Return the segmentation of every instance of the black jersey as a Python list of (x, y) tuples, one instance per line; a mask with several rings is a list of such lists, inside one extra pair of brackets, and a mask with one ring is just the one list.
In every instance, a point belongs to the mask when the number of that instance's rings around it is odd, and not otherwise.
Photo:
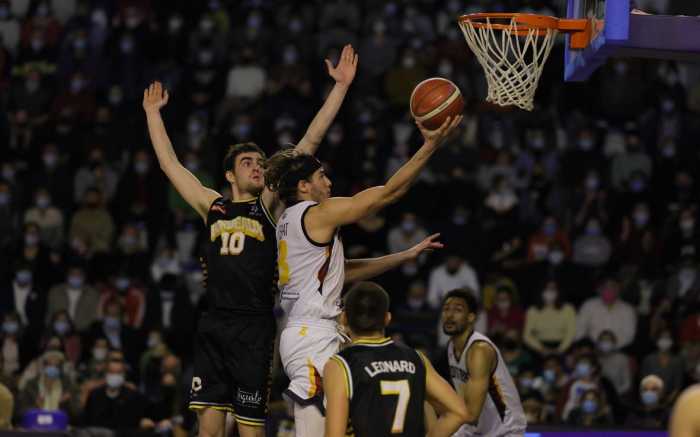
[(273, 307), (274, 287), (277, 269), (276, 242), (274, 220), (259, 197), (248, 201), (234, 202), (219, 198), (212, 203), (207, 216), (208, 235), (203, 265), (205, 272), (208, 310), (250, 314), (270, 314)]
[(416, 350), (394, 344), (389, 338), (372, 340), (356, 341), (349, 347), (332, 357), (344, 369), (350, 402), (349, 417), (350, 421), (348, 432), (354, 432), (355, 437), (384, 437), (395, 436), (414, 437), (425, 437), (424, 420), (424, 408), (426, 373), (423, 359)]

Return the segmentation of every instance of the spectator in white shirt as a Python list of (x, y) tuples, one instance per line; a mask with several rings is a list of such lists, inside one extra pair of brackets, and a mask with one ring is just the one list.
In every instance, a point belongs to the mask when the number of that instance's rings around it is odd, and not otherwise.
[(35, 206), (29, 208), (24, 215), (24, 220), (25, 224), (31, 222), (36, 223), (40, 228), (42, 240), (51, 248), (57, 248), (62, 245), (64, 236), (64, 216), (62, 211), (58, 208), (52, 205), (50, 193), (44, 186), (35, 191)]
[(449, 254), (444, 263), (434, 268), (430, 275), (429, 282), (428, 301), (431, 306), (436, 309), (440, 308), (442, 304), (442, 300), (445, 294), (453, 289), (466, 287), (473, 291), (476, 298), (480, 301), (480, 286), (477, 275), (474, 270), (463, 258), (456, 254)]
[(636, 326), (637, 318), (635, 310), (631, 305), (619, 299), (620, 285), (615, 278), (606, 278), (599, 288), (599, 297), (593, 297), (584, 302), (579, 312), (577, 322), (577, 339), (588, 338), (592, 341), (596, 341), (602, 332), (608, 330), (612, 332), (617, 339), (617, 344), (620, 349), (625, 348), (633, 342), (636, 332)]
[(257, 63), (254, 51), (248, 48), (243, 50), (240, 63), (232, 67), (228, 74), (226, 90), (226, 97), (232, 99), (239, 99), (254, 100), (264, 91), (267, 75), (265, 70)]

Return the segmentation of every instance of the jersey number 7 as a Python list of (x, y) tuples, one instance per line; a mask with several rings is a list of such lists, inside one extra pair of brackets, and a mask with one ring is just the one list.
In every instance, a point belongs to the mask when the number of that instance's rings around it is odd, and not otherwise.
[(398, 434), (403, 433), (406, 413), (410, 397), (410, 388), (408, 380), (389, 381), (385, 380), (381, 380), (380, 383), (381, 394), (386, 396), (391, 395), (398, 395), (398, 400), (394, 415), (391, 432), (393, 434)]

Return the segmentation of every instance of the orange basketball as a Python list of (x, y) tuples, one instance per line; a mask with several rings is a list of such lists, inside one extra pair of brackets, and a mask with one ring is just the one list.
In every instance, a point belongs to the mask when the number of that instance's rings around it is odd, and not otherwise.
[(420, 83), (413, 90), (410, 101), (410, 107), (412, 116), (423, 124), (427, 129), (434, 130), (439, 128), (447, 117), (456, 117), (462, 113), (464, 106), (464, 101), (458, 87), (452, 81), (442, 78), (428, 78)]

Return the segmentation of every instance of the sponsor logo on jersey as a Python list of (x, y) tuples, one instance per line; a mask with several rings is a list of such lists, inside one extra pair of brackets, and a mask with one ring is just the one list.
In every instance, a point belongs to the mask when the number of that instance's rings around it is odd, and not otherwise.
[(211, 227), (211, 241), (215, 241), (223, 232), (231, 234), (237, 232), (241, 232), (250, 237), (261, 241), (265, 241), (265, 238), (262, 224), (257, 220), (246, 217), (239, 216), (231, 220), (217, 220)]
[(404, 360), (395, 360), (391, 361), (374, 361), (370, 363), (370, 366), (365, 366), (364, 369), (371, 378), (380, 373), (406, 373), (415, 374), (416, 369), (414, 363)]
[(237, 394), (237, 400), (240, 405), (252, 405), (256, 406), (261, 405), (263, 400), (260, 391), (251, 392), (245, 391), (239, 388)]
[(195, 393), (199, 392), (202, 388), (203, 384), (201, 378), (196, 376), (192, 378), (191, 390), (194, 394)]
[(226, 214), (226, 210), (224, 206), (219, 204), (216, 204), (216, 203), (211, 206), (211, 210), (216, 211), (222, 214)]
[(467, 381), (469, 377), (468, 373), (459, 367), (455, 366), (450, 366), (450, 374), (453, 379), (456, 379), (460, 381)]

